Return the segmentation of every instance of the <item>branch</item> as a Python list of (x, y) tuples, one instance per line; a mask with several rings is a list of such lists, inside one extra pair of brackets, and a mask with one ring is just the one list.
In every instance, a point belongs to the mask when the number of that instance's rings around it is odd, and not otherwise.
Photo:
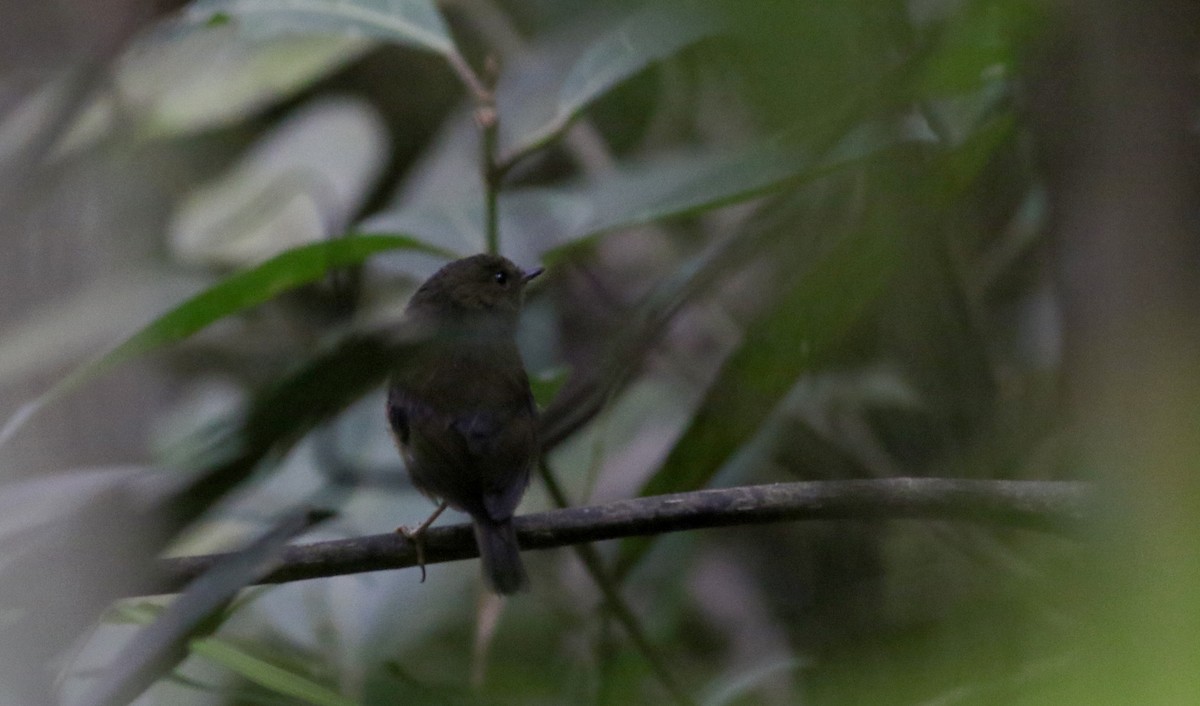
[[(527, 551), (633, 536), (718, 527), (802, 520), (852, 519), (857, 520), (916, 519), (943, 521), (964, 521), (1051, 532), (1070, 532), (1081, 523), (1090, 504), (1090, 487), (1080, 482), (894, 478), (884, 479), (797, 482), (698, 491), (618, 501), (609, 504), (537, 513), (515, 519), (520, 545)], [(415, 546), (397, 532), (289, 547), (277, 568), (263, 579), (262, 583), (278, 583), (416, 566)], [(423, 541), (426, 564), (468, 559), (478, 555), (473, 533), (469, 523), (427, 530)], [(228, 555), (216, 554), (162, 560), (166, 578), (162, 592), (173, 592)]]

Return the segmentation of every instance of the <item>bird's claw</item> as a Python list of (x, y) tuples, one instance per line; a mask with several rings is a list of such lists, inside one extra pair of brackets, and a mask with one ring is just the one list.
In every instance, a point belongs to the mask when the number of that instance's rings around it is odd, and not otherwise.
[(406, 526), (400, 526), (395, 531), (406, 539), (410, 541), (414, 544), (417, 561), (421, 574), (420, 582), (424, 583), (426, 579), (426, 572), (423, 537), (425, 526), (418, 527), (414, 530)]

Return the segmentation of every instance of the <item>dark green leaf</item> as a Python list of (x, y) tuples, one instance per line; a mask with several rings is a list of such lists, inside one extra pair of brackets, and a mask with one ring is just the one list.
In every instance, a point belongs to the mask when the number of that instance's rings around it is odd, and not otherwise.
[(180, 341), (219, 320), (263, 303), (291, 289), (316, 281), (334, 269), (358, 264), (372, 255), (389, 250), (408, 249), (453, 258), (454, 254), (431, 247), (415, 239), (405, 236), (374, 235), (347, 237), (299, 247), (285, 252), (251, 269), (235, 274), (185, 302), (153, 322), (96, 364), (102, 369), (128, 358), (169, 343)]
[(20, 408), (0, 431), (0, 445), (5, 441), (38, 410), (54, 399), (125, 361), (159, 347), (182, 340), (219, 320), (263, 303), (284, 292), (318, 280), (332, 269), (354, 265), (379, 252), (398, 249), (416, 250), (453, 259), (454, 255), (406, 236), (373, 235), (348, 237), (300, 247), (285, 252), (253, 268), (233, 275), (195, 296), (158, 318), (106, 355), (77, 369), (45, 393)]
[(977, 89), (1010, 74), (1014, 61), (1012, 37), (1021, 33), (1021, 26), (1028, 21), (1016, 4), (992, 3), (968, 3), (962, 12), (954, 13), (941, 28), (934, 52), (924, 64), (917, 89), (925, 97), (956, 94)]

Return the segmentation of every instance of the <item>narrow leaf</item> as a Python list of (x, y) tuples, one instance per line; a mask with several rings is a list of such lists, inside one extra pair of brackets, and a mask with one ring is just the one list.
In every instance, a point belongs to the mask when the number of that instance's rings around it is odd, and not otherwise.
[(329, 513), (316, 513), (305, 510), (294, 512), (277, 523), (272, 529), (243, 549), (228, 556), (194, 581), (149, 625), (141, 630), (122, 649), (102, 683), (90, 692), (84, 703), (88, 706), (117, 706), (131, 701), (185, 658), (188, 640), (198, 634), (210, 631), (215, 620), (241, 589), (267, 573), (275, 566), (285, 545), (292, 537), (328, 517)]
[(355, 706), (358, 702), (335, 692), (307, 678), (257, 657), (227, 642), (213, 638), (206, 638), (191, 642), (191, 651), (231, 670), (251, 681), (280, 694), (296, 698), (317, 706)]
[(348, 237), (300, 247), (289, 250), (253, 268), (233, 275), (189, 299), (155, 320), (107, 354), (78, 368), (40, 396), (22, 406), (0, 430), (0, 446), (9, 439), (23, 424), (49, 402), (125, 361), (159, 347), (182, 340), (219, 320), (263, 303), (284, 292), (319, 279), (332, 269), (354, 265), (379, 252), (398, 249), (411, 249), (453, 259), (454, 255), (406, 236), (373, 235)]

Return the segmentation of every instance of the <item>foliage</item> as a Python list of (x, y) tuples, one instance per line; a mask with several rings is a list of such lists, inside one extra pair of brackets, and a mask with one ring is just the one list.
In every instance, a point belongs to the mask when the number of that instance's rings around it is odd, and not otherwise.
[[(520, 341), (548, 424), (546, 487), (532, 490), (524, 508), (780, 480), (933, 476), (1046, 480), (1079, 475), (1064, 463), (1065, 429), (1057, 388), (1064, 362), (1048, 263), (1046, 186), (1027, 146), (1034, 134), (1019, 108), (1025, 68), (1019, 60), (1051, 20), (1020, 0), (755, 4), (692, 2), (433, 3), (429, 0), (198, 0), (149, 22), (113, 29), (113, 50), (64, 58), (58, 79), (5, 88), (0, 124), (0, 201), (11, 214), (10, 253), (31, 260), (19, 303), (0, 310), (0, 325), (33, 334), (0, 339), (0, 458), (8, 475), (0, 507), (20, 508), (32, 492), (48, 503), (0, 521), (0, 540), (13, 557), (0, 571), (0, 603), (19, 627), (50, 625), (36, 641), (0, 639), (0, 694), (16, 701), (122, 704), (153, 683), (140, 703), (591, 703), (816, 703), (1050, 701), (1071, 686), (1080, 652), (1067, 638), (1095, 618), (1063, 597), (1086, 558), (1075, 543), (1034, 534), (918, 523), (835, 522), (630, 539), (581, 552), (589, 574), (564, 550), (529, 555), (534, 595), (472, 605), (475, 566), (432, 567), (424, 585), (410, 572), (342, 577), (235, 595), (276, 560), (304, 502), (336, 507), (339, 516), (308, 536), (356, 536), (418, 521), (427, 508), (406, 484), (384, 425), (378, 385), (412, 340), (397, 322), (407, 292), (446, 259), (487, 248), (495, 231), (500, 251), (522, 264), (548, 266), (527, 302)], [(119, 604), (77, 650), (67, 650), (113, 600), (155, 589), (154, 556), (229, 546), (234, 537), (248, 548), (169, 604)], [(111, 291), (155, 306), (155, 314), (112, 312)], [(355, 140), (386, 146), (387, 156), (358, 157)]]

